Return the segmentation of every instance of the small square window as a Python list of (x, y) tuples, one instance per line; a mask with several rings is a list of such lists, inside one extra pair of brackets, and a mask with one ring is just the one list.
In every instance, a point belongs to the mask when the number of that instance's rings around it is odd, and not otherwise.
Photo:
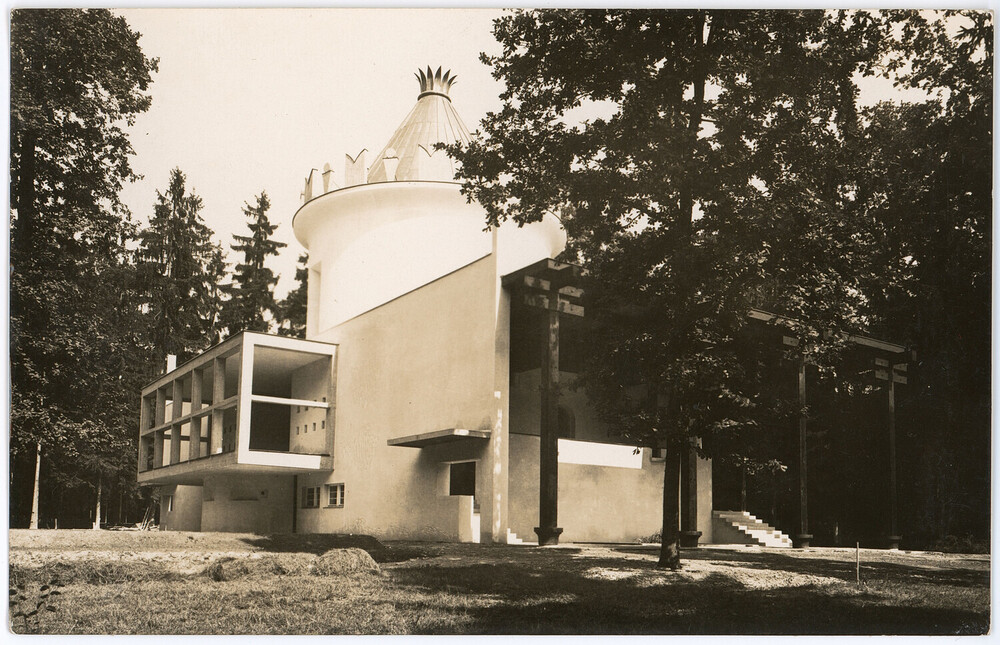
[(327, 507), (343, 507), (345, 500), (345, 486), (342, 482), (335, 484), (330, 484), (326, 485), (328, 500)]
[(319, 507), (320, 497), (320, 487), (316, 486), (317, 487), (302, 487), (302, 501), (301, 508), (315, 508)]
[(665, 461), (666, 457), (666, 448), (655, 448), (651, 450), (650, 460), (654, 462), (659, 461)]

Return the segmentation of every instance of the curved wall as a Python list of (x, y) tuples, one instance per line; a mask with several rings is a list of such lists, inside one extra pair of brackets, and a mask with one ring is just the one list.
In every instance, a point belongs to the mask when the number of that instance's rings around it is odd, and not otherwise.
[(509, 223), (494, 234), (485, 230), (485, 212), (479, 205), (468, 202), (457, 183), (412, 181), (360, 185), (331, 192), (304, 204), (292, 219), (297, 239), (309, 250), (311, 272), (307, 336), (311, 337), (461, 268), (496, 251), (501, 276), (537, 260), (556, 256), (565, 245), (565, 235), (554, 217), (521, 228)]

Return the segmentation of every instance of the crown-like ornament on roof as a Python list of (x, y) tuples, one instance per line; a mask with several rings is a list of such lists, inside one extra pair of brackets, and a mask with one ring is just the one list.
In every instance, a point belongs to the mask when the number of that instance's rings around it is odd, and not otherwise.
[(418, 96), (418, 100), (428, 95), (439, 95), (445, 97), (450, 101), (450, 97), (448, 93), (458, 76), (452, 76), (450, 70), (444, 72), (443, 77), (441, 66), (434, 72), (429, 65), (425, 73), (422, 69), (415, 74), (420, 86), (420, 93)]

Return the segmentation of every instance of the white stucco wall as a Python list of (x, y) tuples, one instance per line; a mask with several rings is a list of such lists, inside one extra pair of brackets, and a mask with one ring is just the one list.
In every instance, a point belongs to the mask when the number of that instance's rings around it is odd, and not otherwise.
[(292, 475), (271, 475), (256, 473), (251, 475), (246, 474), (220, 475), (206, 477), (202, 488), (203, 498), (201, 506), (201, 531), (247, 532), (260, 534), (287, 533), (292, 531), (293, 496)]
[[(559, 463), (558, 525), (564, 529), (560, 540), (564, 542), (632, 542), (655, 533), (662, 526), (662, 497), (663, 463), (649, 461), (650, 450), (643, 450), (643, 460), (641, 469)], [(511, 529), (521, 538), (530, 541), (535, 540), (534, 527), (538, 525), (539, 481), (538, 455), (539, 441), (538, 436), (514, 434), (510, 439), (510, 490), (509, 497)]]
[[(607, 446), (607, 452), (625, 451), (625, 457), (610, 454), (607, 459), (595, 458), (591, 463), (641, 464), (641, 469), (565, 462), (570, 461), (586, 461), (563, 453), (575, 448), (577, 442), (615, 443), (619, 441), (597, 417), (583, 389), (574, 390), (570, 387), (574, 374), (561, 371), (560, 405), (572, 411), (576, 428), (575, 442), (560, 441), (559, 486), (559, 524), (564, 530), (561, 541), (600, 542), (632, 542), (660, 531), (662, 519), (663, 461), (651, 461), (651, 451), (644, 448), (634, 459), (628, 446)], [(535, 540), (534, 528), (538, 521), (538, 438), (541, 410), (539, 389), (541, 372), (537, 369), (513, 375), (510, 391), (511, 454), (510, 459), (510, 526), (522, 539)], [(701, 543), (711, 543), (712, 477), (710, 460), (698, 460), (698, 530), (702, 531)], [(586, 457), (586, 451), (576, 451), (580, 457)]]
[[(160, 486), (160, 530), (185, 531), (201, 531), (202, 500), (202, 487), (188, 485)], [(173, 496), (173, 510), (168, 510), (167, 498)]]
[[(387, 538), (458, 540), (459, 504), (440, 490), (440, 474), (446, 460), (483, 459), (487, 441), (473, 440), (421, 449), (387, 446), (388, 439), (451, 428), (491, 430), (494, 420), (494, 361), (496, 328), (495, 267), (491, 255), (351, 320), (313, 339), (340, 343), (333, 473), (299, 476), (299, 487), (344, 482), (347, 490), (345, 507), (306, 510), (299, 516), (298, 531), (367, 533)], [(483, 526), (489, 526), (489, 517), (483, 517)]]
[[(290, 414), (289, 443), (290, 451), (311, 454), (321, 454), (326, 451), (328, 414), (328, 409), (316, 407), (292, 406)], [(316, 361), (294, 371), (291, 380), (291, 397), (295, 399), (322, 402), (327, 396), (329, 389), (329, 379), (330, 369), (328, 361)]]

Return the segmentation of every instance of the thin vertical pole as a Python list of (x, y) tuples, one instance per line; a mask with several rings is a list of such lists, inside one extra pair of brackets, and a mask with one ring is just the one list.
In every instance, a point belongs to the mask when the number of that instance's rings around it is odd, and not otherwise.
[(800, 531), (795, 540), (798, 547), (808, 547), (812, 537), (809, 533), (808, 520), (807, 456), (807, 420), (805, 412), (806, 400), (806, 364), (801, 358), (798, 365), (798, 401), (800, 409), (798, 429), (799, 469)]
[(557, 544), (562, 530), (557, 527), (558, 521), (558, 411), (559, 389), (559, 312), (551, 308), (547, 313), (547, 327), (546, 340), (542, 355), (541, 415), (539, 465), (539, 525), (535, 530), (540, 545)]
[(898, 547), (900, 539), (898, 525), (897, 488), (896, 454), (895, 419), (895, 376), (894, 371), (890, 366), (888, 384), (888, 420), (890, 487), (889, 493), (890, 501), (890, 525), (889, 548), (893, 549)]

